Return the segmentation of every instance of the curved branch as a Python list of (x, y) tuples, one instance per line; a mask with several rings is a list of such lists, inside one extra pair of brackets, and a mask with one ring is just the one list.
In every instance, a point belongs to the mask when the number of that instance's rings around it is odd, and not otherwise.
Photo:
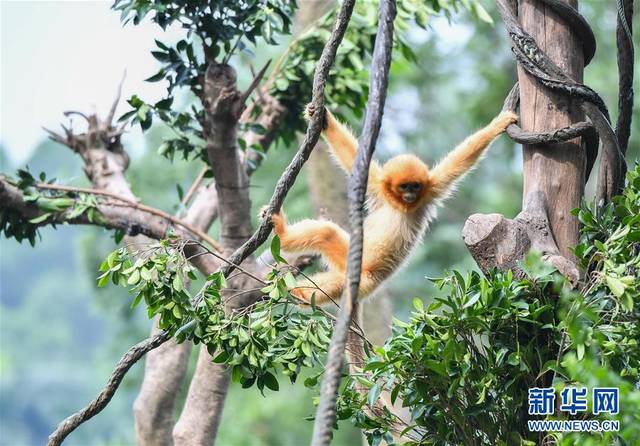
[(121, 195), (108, 191), (95, 189), (44, 183), (38, 183), (34, 186), (41, 189), (57, 190), (71, 192), (92, 194), (112, 198), (127, 204), (129, 207), (143, 211), (167, 220), (175, 225), (180, 226), (197, 236), (209, 244), (218, 252), (222, 252), (220, 244), (205, 233), (191, 224), (161, 210), (137, 202)]
[(148, 352), (158, 347), (168, 340), (170, 336), (168, 332), (161, 332), (156, 335), (145, 340), (131, 347), (121, 358), (118, 362), (105, 386), (96, 397), (89, 405), (62, 421), (48, 438), (47, 446), (57, 446), (61, 444), (67, 436), (83, 423), (99, 413), (108, 404), (118, 388), (123, 378), (131, 367)]
[[(357, 315), (357, 302), (362, 263), (363, 239), (363, 209), (367, 186), (369, 167), (381, 125), (386, 97), (393, 39), (393, 23), (396, 13), (396, 0), (383, 0), (380, 5), (378, 27), (372, 61), (372, 73), (370, 83), (370, 94), (367, 105), (367, 110), (355, 162), (349, 182), (349, 218), (351, 226), (347, 273), (348, 277), (348, 288), (343, 296), (337, 322), (332, 337), (325, 369), (326, 373), (321, 386), (320, 401), (315, 419), (313, 436), (311, 442), (311, 446), (324, 446), (329, 444), (332, 434), (332, 428), (335, 421), (337, 395), (341, 377), (342, 364), (350, 326), (355, 311)], [(313, 116), (323, 118), (320, 113)]]
[[(610, 124), (609, 112), (603, 99), (593, 90), (584, 84), (577, 82), (548, 57), (529, 34), (523, 30), (506, 0), (496, 0), (499, 12), (504, 22), (512, 44), (512, 49), (520, 67), (544, 87), (580, 101), (584, 110), (598, 133), (603, 147), (603, 155), (598, 179), (597, 196), (608, 202), (613, 195), (617, 194), (623, 185), (625, 165), (624, 156), (620, 151), (617, 138), (611, 138), (612, 130)], [(589, 61), (592, 54), (590, 28), (574, 7), (557, 0), (542, 0), (543, 4), (551, 8), (566, 21), (573, 31), (582, 39), (585, 63)], [(589, 144), (588, 150), (593, 151), (593, 144)], [(589, 167), (594, 164), (591, 158), (588, 162)]]
[(618, 105), (618, 115), (615, 131), (620, 149), (623, 157), (626, 153), (630, 136), (634, 97), (633, 85), (634, 75), (634, 48), (632, 36), (633, 26), (633, 0), (617, 0), (618, 8), (617, 31), (616, 30), (617, 50), (618, 76), (619, 82)]

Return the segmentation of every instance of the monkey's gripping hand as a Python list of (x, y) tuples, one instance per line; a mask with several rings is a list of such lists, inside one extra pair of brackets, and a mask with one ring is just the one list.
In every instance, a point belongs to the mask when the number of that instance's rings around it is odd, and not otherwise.
[(496, 136), (506, 131), (507, 128), (518, 121), (518, 116), (514, 113), (510, 111), (502, 111), (499, 115), (494, 118), (489, 125), (488, 128), (492, 130)]
[[(311, 102), (305, 107), (304, 116), (307, 121), (310, 121), (317, 111), (316, 107)], [(322, 111), (321, 125), (323, 130), (327, 130), (328, 126), (328, 110), (323, 106)]]

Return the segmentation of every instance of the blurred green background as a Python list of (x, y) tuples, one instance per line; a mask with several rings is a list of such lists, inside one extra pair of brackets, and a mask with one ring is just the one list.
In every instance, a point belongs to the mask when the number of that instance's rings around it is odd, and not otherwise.
[[(150, 324), (142, 307), (130, 311), (128, 295), (118, 288), (96, 289), (97, 265), (115, 245), (109, 233), (92, 227), (62, 227), (55, 230), (48, 228), (41, 231), (42, 239), (35, 248), (6, 239), (0, 240), (0, 444), (13, 445), (42, 444), (57, 422), (89, 401), (102, 386), (116, 360), (130, 345), (147, 336)], [(491, 2), (485, 4), (497, 25), (481, 24), (461, 14), (450, 24), (444, 19), (435, 19), (430, 30), (410, 32), (419, 63), (395, 62), (383, 129), (376, 153), (380, 160), (410, 150), (432, 163), (473, 130), (487, 123), (501, 109), (502, 101), (515, 79), (515, 69), (502, 27)], [(513, 217), (520, 209), (521, 185), (521, 150), (503, 136), (492, 148), (484, 161), (462, 184), (404, 270), (393, 278), (389, 286), (396, 317), (404, 318), (414, 295), (428, 300), (435, 292), (425, 277), (439, 276), (446, 270), (475, 268), (459, 236), (465, 220), (471, 213), (500, 213)], [(261, 396), (257, 390), (243, 390), (233, 386), (227, 402), (218, 443), (223, 446), (284, 445), (306, 444), (313, 424), (302, 418), (313, 413), (313, 395), (301, 383)], [(135, 148), (128, 174), (133, 189), (144, 202), (174, 213), (179, 202), (176, 183), (187, 189), (200, 166), (178, 160), (172, 163), (154, 153), (165, 131), (155, 127), (146, 136), (143, 149)], [(68, 445), (133, 445), (132, 403), (141, 382), (143, 363), (134, 366), (110, 405), (100, 415), (84, 425), (68, 439)], [(585, 72), (585, 82), (603, 95), (616, 119), (617, 76), (615, 54), (615, 2), (582, 0), (580, 8), (595, 30), (599, 46), (595, 59)], [(80, 161), (67, 149), (46, 140), (42, 131), (42, 139), (26, 162), (16, 165), (8, 154), (25, 149), (7, 146), (5, 137), (0, 152), (1, 172), (12, 172), (28, 163), (32, 172), (46, 171), (48, 176), (85, 185)], [(254, 212), (267, 201), (278, 178), (296, 148), (279, 146), (270, 151), (267, 159), (251, 180)], [(303, 175), (284, 204), (291, 217), (311, 216), (307, 186)], [(636, 106), (628, 161), (632, 163), (640, 153), (640, 115)], [(343, 423), (334, 443), (339, 446), (360, 443), (359, 433)], [(8, 66), (3, 62), (3, 71), (32, 70), (36, 67)], [(3, 117), (11, 106), (3, 101)], [(75, 104), (59, 104), (60, 112)], [(104, 14), (113, 14), (104, 3)], [(147, 74), (154, 73), (154, 66), (148, 66)], [(244, 61), (234, 60), (237, 67)]]

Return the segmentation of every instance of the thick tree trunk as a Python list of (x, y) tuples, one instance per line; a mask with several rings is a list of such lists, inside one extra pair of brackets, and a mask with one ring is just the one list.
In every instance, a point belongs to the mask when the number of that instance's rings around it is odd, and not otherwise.
[[(540, 190), (545, 197), (550, 228), (561, 254), (568, 259), (574, 258), (570, 248), (578, 243), (578, 219), (569, 212), (579, 206), (584, 193), (586, 157), (578, 139), (561, 144), (546, 146), (524, 146), (524, 177), (523, 206), (530, 193)], [(534, 38), (542, 50), (561, 68), (577, 81), (582, 81), (584, 64), (581, 44), (564, 21), (555, 13), (538, 0), (522, 0), (520, 4), (519, 18), (524, 30)], [(520, 87), (520, 126), (527, 131), (537, 131), (555, 129), (583, 120), (584, 116), (577, 105), (572, 102), (567, 96), (552, 92), (542, 86), (519, 67), (518, 76)], [(576, 7), (578, 0), (562, 0)]]
[[(487, 215), (475, 214), (468, 219), (463, 230), (464, 241), (480, 268), (487, 273), (492, 267), (516, 269), (516, 263), (532, 248), (541, 251), (546, 261), (552, 264), (574, 284), (578, 279), (578, 271), (574, 263), (575, 259), (571, 250), (578, 242), (579, 226), (577, 218), (571, 215), (571, 210), (578, 207), (583, 196), (586, 171), (586, 156), (579, 139), (560, 144), (523, 146), (524, 156), (524, 166), (523, 211), (513, 221), (496, 214)], [(520, 4), (519, 19), (523, 29), (533, 37), (544, 52), (561, 68), (577, 81), (582, 81), (584, 63), (581, 45), (561, 18), (538, 0), (522, 0)], [(519, 67), (518, 74), (520, 93), (520, 124), (523, 130), (530, 132), (554, 130), (582, 120), (583, 116), (579, 105), (566, 96), (555, 93), (544, 87)], [(562, 0), (576, 7), (577, 0)]]
[[(204, 89), (207, 120), (205, 127), (208, 157), (216, 182), (220, 223), (220, 240), (224, 249), (223, 255), (227, 257), (250, 237), (252, 232), (250, 213), (251, 206), (248, 189), (248, 176), (240, 160), (236, 146), (238, 122), (244, 105), (236, 85), (236, 74), (232, 67), (211, 62), (207, 70)], [(173, 430), (173, 440), (176, 445), (214, 445), (230, 381), (229, 372), (225, 366), (213, 363), (212, 358), (205, 348), (201, 348), (195, 372), (191, 382), (183, 410)], [(255, 297), (255, 293), (248, 293), (244, 296), (226, 302), (227, 312), (245, 306)], [(229, 281), (230, 287), (240, 289), (256, 288), (257, 284), (242, 275)], [(255, 265), (250, 259), (242, 264), (250, 270), (255, 269)]]
[[(151, 351), (146, 355), (144, 379), (139, 393), (134, 403), (136, 442), (138, 446), (169, 446), (173, 444), (172, 433), (175, 421), (174, 417), (176, 400), (184, 380), (191, 351), (191, 342), (186, 342), (179, 344), (172, 339), (156, 349)], [(216, 206), (212, 205), (217, 200), (217, 193), (214, 186), (210, 184), (202, 187), (186, 214), (185, 220), (202, 230), (207, 231), (212, 223), (217, 213)], [(154, 318), (151, 335), (158, 333), (157, 318)]]

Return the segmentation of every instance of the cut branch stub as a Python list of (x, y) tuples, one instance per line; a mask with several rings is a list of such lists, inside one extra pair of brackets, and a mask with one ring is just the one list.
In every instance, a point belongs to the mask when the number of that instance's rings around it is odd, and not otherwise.
[(468, 218), (462, 232), (464, 242), (481, 270), (486, 274), (494, 268), (505, 270), (512, 269), (516, 278), (524, 278), (525, 274), (519, 263), (531, 249), (542, 253), (544, 261), (552, 265), (574, 285), (579, 281), (579, 272), (575, 264), (570, 260), (562, 256), (552, 235), (548, 220), (544, 196), (541, 191), (532, 191), (527, 197), (524, 210), (513, 219), (508, 219), (499, 214), (474, 214)]

